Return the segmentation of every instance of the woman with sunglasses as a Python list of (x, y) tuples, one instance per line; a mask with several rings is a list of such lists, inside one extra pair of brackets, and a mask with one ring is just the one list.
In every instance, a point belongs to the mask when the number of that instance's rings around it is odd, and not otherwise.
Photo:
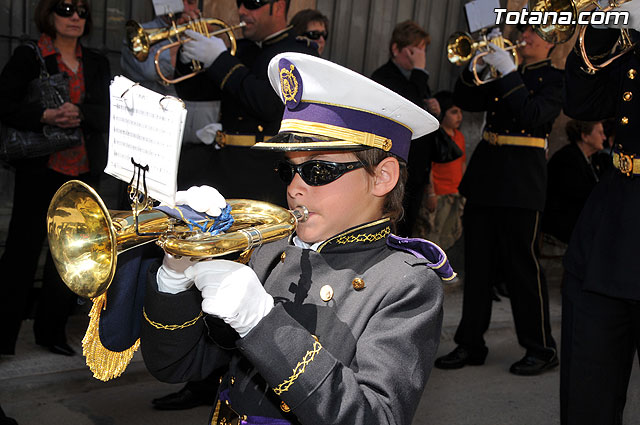
[[(254, 147), (285, 153), (276, 171), (285, 184), (289, 208), (307, 207), (309, 217), (298, 225), (294, 236), (255, 248), (248, 265), (224, 260), (193, 262), (168, 256), (148, 274), (141, 338), (142, 355), (150, 372), (160, 380), (172, 382), (204, 376), (217, 367), (228, 364), (229, 372), (222, 380), (217, 404), (207, 423), (280, 424), (410, 424), (429, 375), (440, 338), (443, 293), (440, 281), (455, 277), (441, 249), (427, 241), (398, 238), (390, 233), (401, 213), (408, 150), (411, 139), (435, 130), (439, 124), (426, 111), (361, 75), (333, 63), (305, 54), (283, 53), (271, 59), (268, 78), (286, 106), (279, 135)], [(224, 201), (186, 195), (185, 200), (195, 208), (224, 207)], [(166, 331), (169, 324), (184, 324), (177, 329)]]
[(293, 31), (297, 36), (306, 38), (317, 45), (318, 54), (321, 56), (325, 48), (326, 42), (328, 38), (328, 34), (329, 22), (328, 18), (317, 10), (313, 9), (305, 9), (300, 11), (291, 19), (290, 24), (293, 28)]
[[(0, 261), (0, 271), (2, 275), (0, 305), (0, 354), (14, 354), (21, 321), (27, 310), (42, 247), (46, 235), (45, 220), (48, 205), (56, 190), (69, 179), (80, 179), (95, 187), (106, 162), (106, 146), (104, 135), (108, 130), (109, 114), (109, 81), (111, 77), (109, 63), (104, 56), (82, 46), (79, 40), (90, 33), (92, 23), (89, 0), (40, 0), (35, 9), (35, 23), (41, 33), (37, 44), (49, 74), (66, 73), (69, 78), (70, 100), (56, 109), (44, 109), (39, 102), (27, 103), (26, 96), (29, 83), (40, 76), (40, 63), (34, 49), (28, 46), (18, 46), (0, 76), (0, 119), (2, 123), (23, 130), (42, 131), (44, 125), (82, 129), (82, 145), (45, 156), (17, 161), (11, 164), (15, 170), (15, 182), (12, 215), (4, 253)], [(67, 341), (65, 329), (67, 320), (78, 298), (61, 282), (48, 250), (34, 323), (35, 342), (56, 354), (73, 355), (74, 351)]]

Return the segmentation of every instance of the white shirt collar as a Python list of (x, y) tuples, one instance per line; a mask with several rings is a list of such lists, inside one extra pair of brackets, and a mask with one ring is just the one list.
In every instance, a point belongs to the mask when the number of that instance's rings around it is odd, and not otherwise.
[(318, 247), (325, 241), (318, 242), (313, 244), (309, 244), (301, 240), (298, 236), (294, 236), (293, 240), (293, 244), (298, 247), (305, 249), (310, 249), (314, 251), (317, 251)]

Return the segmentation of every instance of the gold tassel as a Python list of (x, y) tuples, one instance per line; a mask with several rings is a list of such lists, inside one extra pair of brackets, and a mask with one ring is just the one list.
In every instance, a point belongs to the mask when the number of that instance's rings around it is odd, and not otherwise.
[(106, 305), (106, 293), (92, 299), (93, 305), (89, 314), (90, 320), (86, 333), (82, 341), (83, 351), (87, 365), (93, 373), (94, 378), (104, 381), (119, 377), (124, 371), (133, 357), (134, 353), (138, 350), (140, 343), (140, 339), (137, 339), (133, 346), (121, 352), (117, 352), (111, 351), (102, 345), (99, 334), (99, 325), (100, 313)]

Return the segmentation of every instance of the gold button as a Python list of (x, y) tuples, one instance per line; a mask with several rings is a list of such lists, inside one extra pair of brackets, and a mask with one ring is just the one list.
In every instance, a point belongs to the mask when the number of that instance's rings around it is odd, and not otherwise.
[(329, 285), (324, 285), (320, 290), (320, 296), (323, 301), (327, 302), (331, 300), (333, 296), (334, 293), (332, 287)]
[(628, 91), (623, 94), (623, 100), (626, 101), (630, 101), (632, 98), (633, 97), (632, 92)]
[(360, 290), (364, 288), (365, 286), (363, 279), (359, 278), (354, 278), (352, 282), (352, 285), (355, 290)]
[(522, 131), (521, 129), (521, 133), (524, 134), (525, 132), (524, 128)]
[(636, 76), (637, 72), (634, 68), (628, 70), (627, 75), (628, 78), (633, 80)]
[(263, 132), (264, 128), (262, 127), (264, 126), (258, 125), (258, 127), (257, 127), (259, 132)]
[(497, 98), (496, 96), (494, 99), (495, 102), (498, 102), (499, 100), (498, 96)]
[(280, 260), (283, 264), (286, 258), (286, 252), (283, 251), (281, 255)]
[(286, 413), (290, 412), (291, 409), (290, 408), (284, 401), (282, 401), (280, 407), (282, 411)]
[(542, 82), (543, 80), (542, 76), (541, 78), (540, 76), (538, 79), (539, 82)]
[(219, 379), (219, 383), (222, 384), (223, 380), (223, 379), (222, 375)]
[(232, 376), (230, 379), (230, 384), (233, 385), (234, 385), (235, 381), (235, 377)]
[(630, 122), (629, 121), (628, 117), (622, 117), (620, 121), (620, 122), (622, 125), (626, 125)]

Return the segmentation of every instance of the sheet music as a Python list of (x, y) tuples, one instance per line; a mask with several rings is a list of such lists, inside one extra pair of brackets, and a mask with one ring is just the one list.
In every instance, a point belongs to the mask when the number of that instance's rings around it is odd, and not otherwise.
[(141, 86), (122, 76), (116, 76), (110, 86), (110, 105), (109, 148), (108, 161), (105, 172), (129, 184), (134, 174), (134, 167), (132, 160), (139, 164), (150, 167), (146, 173), (146, 183), (149, 196), (168, 205), (174, 206), (177, 184), (177, 173), (181, 144), (187, 112), (183, 102), (177, 98), (160, 94)]
[(464, 5), (469, 29), (472, 33), (481, 29), (491, 27), (496, 25), (496, 14), (493, 9), (500, 8), (500, 4), (499, 0), (472, 0)]
[(159, 16), (172, 13), (173, 14), (184, 11), (184, 4), (182, 0), (154, 0), (152, 1), (154, 8), (154, 12), (156, 16)]

